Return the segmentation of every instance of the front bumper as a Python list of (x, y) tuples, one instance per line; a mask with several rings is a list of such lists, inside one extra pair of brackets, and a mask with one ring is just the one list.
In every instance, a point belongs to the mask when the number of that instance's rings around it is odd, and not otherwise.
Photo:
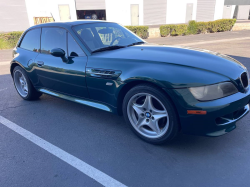
[[(212, 101), (204, 102), (197, 101), (193, 96), (188, 89), (171, 89), (165, 90), (170, 96), (174, 102), (179, 115), (181, 127), (182, 132), (189, 134), (201, 135), (210, 136), (219, 136), (231, 131), (236, 128), (236, 122), (243, 117), (249, 112), (250, 94), (250, 89), (248, 88), (245, 93), (239, 92), (230, 96)], [(207, 115), (201, 115), (187, 114), (187, 110), (202, 110), (207, 111)]]

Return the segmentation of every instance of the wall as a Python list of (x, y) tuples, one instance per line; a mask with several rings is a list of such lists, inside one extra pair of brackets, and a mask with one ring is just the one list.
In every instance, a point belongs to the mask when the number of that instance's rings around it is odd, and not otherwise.
[(143, 0), (106, 0), (106, 20), (112, 22), (116, 22), (122, 25), (131, 25), (131, 15), (130, 8), (131, 4), (139, 4), (139, 25), (143, 25)]
[(236, 5), (232, 5), (231, 13), (231, 17), (229, 18), (233, 18), (236, 7)]
[(0, 32), (19, 31), (23, 31), (27, 29), (29, 27), (28, 16), (25, 4), (25, 0), (1, 0), (0, 3)]
[(180, 0), (182, 1), (174, 0), (167, 0), (167, 4), (166, 19), (166, 23), (169, 24), (181, 23), (185, 23), (186, 19), (186, 9), (187, 3), (193, 3), (193, 14), (192, 16), (193, 20), (196, 20), (197, 4), (197, 0)]
[(73, 0), (42, 0), (44, 1), (38, 0), (26, 0), (26, 4), (28, 15), (30, 27), (34, 25), (34, 21), (33, 18), (36, 17), (51, 17), (51, 13), (52, 14), (56, 22), (60, 21), (60, 18), (58, 5), (68, 4), (70, 9), (71, 19), (73, 21), (77, 20), (76, 13), (75, 5), (75, 1)]
[(215, 20), (222, 19), (223, 15), (224, 4), (224, 0), (216, 0), (215, 6), (214, 19)]

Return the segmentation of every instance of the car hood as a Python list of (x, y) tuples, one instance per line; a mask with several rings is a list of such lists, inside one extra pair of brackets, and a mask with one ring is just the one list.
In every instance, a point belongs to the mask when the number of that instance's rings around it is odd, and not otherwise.
[(115, 50), (107, 51), (93, 54), (93, 58), (94, 57), (117, 59), (143, 61), (149, 61), (153, 63), (168, 63), (178, 65), (191, 67), (209, 71), (212, 72), (223, 75), (231, 79), (236, 79), (240, 76), (242, 72), (246, 70), (245, 66), (236, 60), (230, 57), (229, 56), (203, 49), (197, 49), (188, 47), (156, 45), (145, 44), (143, 45), (138, 45), (119, 49)]

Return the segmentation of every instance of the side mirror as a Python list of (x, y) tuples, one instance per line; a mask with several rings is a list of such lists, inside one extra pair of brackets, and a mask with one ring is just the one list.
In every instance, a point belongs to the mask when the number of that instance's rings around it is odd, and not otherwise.
[(55, 48), (51, 50), (50, 54), (56, 57), (61, 57), (61, 58), (65, 57), (65, 51), (63, 49), (59, 48)]

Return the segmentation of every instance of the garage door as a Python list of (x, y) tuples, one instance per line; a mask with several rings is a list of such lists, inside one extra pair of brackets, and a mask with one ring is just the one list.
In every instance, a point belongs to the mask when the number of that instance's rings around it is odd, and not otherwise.
[(250, 12), (250, 5), (240, 5), (238, 8), (238, 12), (237, 19), (239, 19), (248, 20), (248, 19)]
[(199, 21), (210, 21), (214, 20), (215, 6), (216, 0), (198, 0), (197, 3), (197, 11), (196, 20)]
[(166, 14), (167, 0), (144, 0), (143, 4), (144, 20), (144, 25), (149, 25), (162, 24), (166, 24)]
[(76, 10), (91, 10), (106, 9), (105, 4), (105, 0), (76, 0)]

